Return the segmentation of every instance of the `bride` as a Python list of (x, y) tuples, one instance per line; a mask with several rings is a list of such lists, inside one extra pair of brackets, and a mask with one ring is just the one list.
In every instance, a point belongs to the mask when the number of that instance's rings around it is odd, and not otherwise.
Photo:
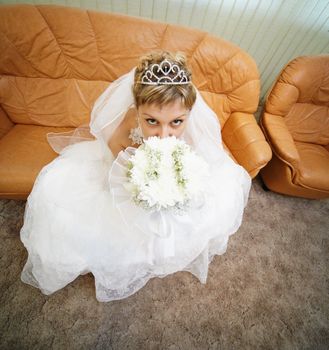
[[(22, 281), (40, 289), (44, 294), (49, 295), (66, 286), (80, 275), (91, 272), (95, 279), (96, 299), (102, 302), (126, 298), (140, 289), (153, 277), (162, 277), (180, 271), (188, 271), (198, 278), (201, 283), (206, 283), (209, 264), (215, 255), (223, 254), (226, 250), (229, 236), (238, 230), (248, 198), (251, 182), (251, 178), (244, 168), (234, 162), (224, 150), (221, 140), (220, 126), (216, 115), (207, 105), (191, 81), (191, 75), (184, 54), (156, 51), (140, 58), (138, 65), (110, 85), (95, 102), (92, 110), (90, 124), (90, 139), (82, 140), (78, 129), (72, 134), (48, 134), (48, 142), (60, 155), (41, 170), (28, 197), (20, 237), (28, 252), (28, 257), (21, 274)], [(123, 206), (113, 189), (113, 175), (119, 165), (118, 161), (132, 147), (137, 148), (150, 136), (165, 137), (174, 136), (188, 143), (196, 153), (209, 164), (210, 177), (207, 181), (203, 204), (180, 215), (169, 212), (151, 214), (144, 209), (136, 210), (136, 205), (130, 200)]]

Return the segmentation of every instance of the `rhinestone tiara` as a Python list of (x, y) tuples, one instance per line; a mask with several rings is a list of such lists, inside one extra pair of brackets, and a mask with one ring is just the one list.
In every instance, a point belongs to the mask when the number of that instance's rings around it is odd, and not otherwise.
[(140, 81), (137, 81), (137, 83), (148, 85), (173, 85), (188, 84), (191, 82), (184, 70), (180, 68), (177, 64), (173, 63), (166, 59), (165, 59), (159, 64), (155, 63), (150, 65), (145, 71), (142, 76)]

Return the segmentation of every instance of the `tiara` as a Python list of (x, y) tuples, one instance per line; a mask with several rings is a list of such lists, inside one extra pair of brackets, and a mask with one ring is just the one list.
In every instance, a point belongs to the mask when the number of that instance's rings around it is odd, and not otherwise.
[(186, 84), (190, 83), (190, 80), (186, 74), (187, 73), (176, 64), (172, 64), (169, 60), (165, 59), (159, 64), (155, 63), (150, 65), (145, 71), (142, 76), (140, 81), (136, 81), (139, 83), (149, 85), (171, 85)]

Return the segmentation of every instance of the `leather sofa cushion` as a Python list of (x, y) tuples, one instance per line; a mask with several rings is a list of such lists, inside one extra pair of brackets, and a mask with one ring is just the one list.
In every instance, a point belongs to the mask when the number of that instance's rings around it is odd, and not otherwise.
[(295, 142), (301, 160), (299, 165), (297, 178), (293, 181), (297, 184), (311, 188), (329, 191), (329, 154), (328, 150), (324, 147), (320, 145), (299, 142)]
[[(90, 81), (78, 79), (68, 79), (60, 78), (56, 79), (19, 77), (9, 76), (2, 76), (0, 79), (0, 88), (1, 104), (6, 113), (14, 123), (21, 124), (34, 124), (46, 126), (63, 127), (76, 127), (89, 122), (90, 116), (94, 102), (111, 83), (104, 81)], [(229, 95), (210, 92), (200, 90), (201, 95), (217, 115), (222, 128), (232, 112), (232, 105), (234, 91)], [(250, 97), (248, 99), (249, 105), (244, 103), (243, 109), (253, 111), (253, 106), (256, 102)], [(257, 82), (253, 81), (249, 84), (257, 84)]]
[(317, 105), (310, 103), (297, 103), (292, 106), (289, 112), (284, 118), (286, 124), (292, 136), (295, 141), (313, 143), (326, 146), (329, 142), (329, 107), (321, 105)]
[(59, 78), (57, 79), (28, 77), (0, 76), (0, 101), (2, 107), (10, 119), (17, 124), (32, 124), (44, 126), (63, 127), (76, 127), (89, 122), (92, 107), (95, 101), (110, 84), (105, 81), (91, 81), (79, 79), (69, 79)]
[(49, 132), (69, 131), (72, 128), (65, 128), (47, 127), (31, 125), (16, 124), (0, 141), (0, 188), (5, 189), (7, 194), (16, 195), (27, 194), (31, 191), (35, 178), (44, 165), (52, 161), (58, 155), (52, 149), (48, 143), (45, 135)]

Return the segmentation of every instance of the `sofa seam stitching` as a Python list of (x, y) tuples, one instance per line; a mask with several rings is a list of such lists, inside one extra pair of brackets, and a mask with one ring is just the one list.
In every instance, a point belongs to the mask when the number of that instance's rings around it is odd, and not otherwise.
[(68, 61), (67, 57), (64, 52), (61, 45), (60, 45), (54, 32), (51, 28), (48, 22), (40, 10), (38, 6), (35, 6), (35, 7), (39, 13), (41, 17), (45, 23), (49, 30), (55, 40), (58, 47), (61, 53), (62, 54), (67, 67), (69, 69), (71, 77), (73, 77), (72, 71), (73, 72), (72, 68)]
[(166, 34), (169, 27), (169, 24), (167, 24), (164, 31), (162, 35), (161, 41), (159, 46), (160, 46), (161, 49), (163, 46), (164, 39)]
[[(2, 30), (1, 33), (7, 40), (12, 46), (19, 55), (27, 62), (28, 62), (35, 71), (43, 74), (45, 74), (38, 70), (30, 60), (28, 60), (26, 56), (20, 52), (16, 46)], [(1, 74), (4, 75), (6, 74)]]
[(100, 51), (98, 45), (98, 43), (96, 37), (96, 33), (94, 29), (93, 25), (91, 21), (90, 14), (88, 10), (86, 10), (87, 15), (90, 25), (90, 27), (92, 31), (94, 37), (96, 50), (97, 51), (97, 55), (98, 59), (97, 61), (98, 63), (98, 67), (100, 62), (101, 64), (102, 62), (100, 54)]

